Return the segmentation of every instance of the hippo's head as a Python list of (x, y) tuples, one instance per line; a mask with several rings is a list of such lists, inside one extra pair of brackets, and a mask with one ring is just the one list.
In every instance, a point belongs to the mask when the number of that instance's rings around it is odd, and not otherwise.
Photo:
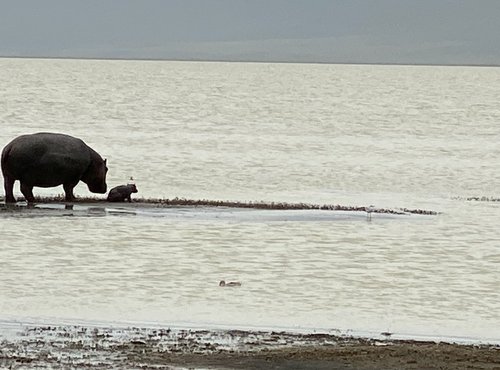
[(137, 188), (135, 184), (128, 184), (127, 187), (128, 185), (129, 189), (132, 193), (136, 193), (138, 192)]
[(107, 192), (106, 176), (108, 169), (106, 165), (107, 160), (103, 160), (99, 155), (99, 158), (94, 158), (91, 163), (88, 169), (82, 178), (82, 181), (86, 183), (90, 192), (99, 193), (103, 194)]

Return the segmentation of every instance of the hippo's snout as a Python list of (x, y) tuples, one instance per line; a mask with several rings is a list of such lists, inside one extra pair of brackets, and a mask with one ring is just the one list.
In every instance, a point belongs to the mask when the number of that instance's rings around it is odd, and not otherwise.
[(88, 187), (89, 191), (93, 192), (94, 193), (98, 193), (103, 194), (107, 192), (107, 186), (106, 184), (96, 185), (90, 185), (89, 183)]

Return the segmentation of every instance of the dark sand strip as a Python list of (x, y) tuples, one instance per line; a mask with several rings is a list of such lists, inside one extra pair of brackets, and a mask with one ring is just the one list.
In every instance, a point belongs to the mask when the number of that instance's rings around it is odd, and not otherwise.
[[(349, 211), (366, 212), (369, 208), (365, 206), (350, 206), (335, 204), (322, 204), (324, 205), (305, 203), (269, 202), (260, 201), (250, 202), (219, 200), (208, 200), (204, 199), (200, 200), (180, 198), (176, 198), (171, 199), (161, 198), (134, 198), (133, 204), (146, 205), (160, 207), (217, 207), (240, 208), (246, 208), (272, 210), (315, 210), (338, 211)], [(436, 215), (439, 213), (431, 210), (400, 208), (376, 208), (369, 211), (374, 213), (404, 215), (402, 214)], [(64, 203), (64, 197), (60, 195), (53, 197), (35, 197), (36, 203)], [(100, 203), (108, 203), (105, 198), (89, 197), (78, 197), (73, 203), (89, 203), (93, 204)], [(21, 196), (17, 201), (25, 201)]]

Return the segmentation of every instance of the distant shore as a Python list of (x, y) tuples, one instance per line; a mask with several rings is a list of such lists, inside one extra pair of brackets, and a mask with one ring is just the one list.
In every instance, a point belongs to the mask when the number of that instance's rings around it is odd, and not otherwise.
[(391, 340), (389, 332), (384, 340), (356, 338), (349, 336), (325, 334), (302, 334), (281, 332), (229, 330), (179, 330), (163, 328), (111, 328), (76, 326), (20, 326), (18, 334), (4, 337), (0, 343), (0, 366), (7, 368), (29, 367), (72, 368), (123, 368), (164, 369), (178, 368), (255, 369), (349, 369), (372, 370), (439, 369), (443, 370), (470, 369), (500, 369), (500, 346), (490, 345), (464, 345), (426, 341)]
[(267, 64), (307, 64), (330, 65), (349, 65), (372, 66), (424, 66), (447, 67), (500, 67), (500, 64), (481, 64), (441, 63), (409, 63), (387, 62), (375, 62), (331, 61), (316, 61), (282, 60), (278, 59), (274, 60), (268, 60), (250, 59), (246, 60), (232, 59), (199, 59), (193, 58), (189, 59), (183, 58), (134, 58), (118, 57), (80, 56), (50, 56), (40, 55), (36, 56), (6, 55), (0, 55), (0, 59), (35, 59), (58, 60), (85, 60), (108, 61), (141, 61), (164, 62), (185, 62), (208, 63), (244, 63)]

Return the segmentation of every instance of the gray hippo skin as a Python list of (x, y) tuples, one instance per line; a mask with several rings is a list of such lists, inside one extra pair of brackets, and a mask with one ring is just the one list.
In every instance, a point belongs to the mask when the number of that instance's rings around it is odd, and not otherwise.
[(138, 191), (135, 184), (130, 184), (126, 185), (122, 185), (115, 187), (111, 189), (108, 195), (107, 200), (111, 202), (123, 202), (128, 199), (129, 202), (132, 202), (131, 197), (131, 193), (137, 193)]
[(104, 194), (107, 190), (106, 179), (107, 168), (106, 163), (98, 153), (88, 146), (80, 139), (72, 137), (68, 135), (52, 133), (37, 133), (30, 135), (23, 135), (14, 139), (3, 149), (1, 157), (1, 166), (4, 179), (5, 200), (8, 204), (17, 201), (13, 195), (13, 186), (15, 181), (19, 179), (21, 191), (28, 203), (34, 203), (33, 187), (54, 187), (62, 184), (65, 192), (66, 201), (74, 201), (73, 188), (81, 181), (85, 182), (91, 192)]

